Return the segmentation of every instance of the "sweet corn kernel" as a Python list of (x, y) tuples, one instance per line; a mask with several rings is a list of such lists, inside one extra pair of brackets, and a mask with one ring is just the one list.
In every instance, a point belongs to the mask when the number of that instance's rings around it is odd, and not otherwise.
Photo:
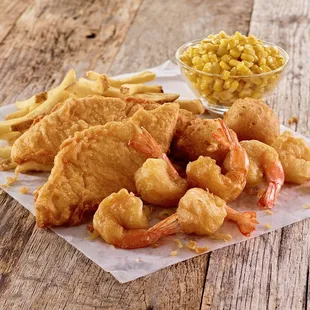
[(219, 64), (223, 70), (231, 70), (231, 68), (226, 62), (222, 61), (219, 63)]
[(235, 58), (237, 58), (241, 55), (241, 51), (238, 51), (240, 50), (236, 47), (232, 49), (229, 51), (229, 54)]
[(226, 90), (230, 88), (231, 87), (232, 81), (231, 79), (227, 79), (224, 83), (223, 85), (223, 89), (227, 89)]
[(241, 54), (241, 59), (244, 60), (251, 62), (254, 62), (254, 57), (251, 55), (244, 53)]
[(239, 85), (239, 82), (236, 80), (232, 82), (230, 87), (229, 90), (231, 92), (232, 92), (236, 91)]
[(221, 92), (223, 88), (222, 86), (223, 86), (224, 81), (220, 79), (216, 79), (214, 84), (213, 86), (213, 90), (217, 92)]
[(229, 65), (233, 67), (237, 66), (240, 62), (239, 61), (235, 59), (231, 59), (229, 62)]
[(229, 62), (232, 58), (233, 57), (227, 54), (223, 56), (222, 55), (221, 60), (227, 63), (229, 63)]

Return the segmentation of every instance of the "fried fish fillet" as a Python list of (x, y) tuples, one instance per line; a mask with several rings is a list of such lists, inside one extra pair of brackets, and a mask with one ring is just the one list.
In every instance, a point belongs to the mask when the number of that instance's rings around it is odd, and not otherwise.
[(93, 126), (81, 132), (76, 132), (74, 136), (64, 141), (55, 159), (54, 166), (47, 182), (36, 194), (36, 220), (39, 227), (67, 225), (77, 225), (82, 221), (84, 213), (95, 211), (99, 203), (110, 194), (123, 188), (135, 192), (134, 174), (142, 165), (149, 156), (136, 151), (129, 145), (129, 141), (144, 127), (160, 145), (164, 153), (168, 150), (174, 133), (180, 106), (176, 103), (169, 103), (150, 111), (139, 110), (128, 120), (121, 122), (110, 122), (103, 126)]
[[(61, 143), (76, 132), (81, 131), (95, 125), (104, 125), (110, 121), (120, 121), (126, 119), (143, 106), (134, 102), (126, 102), (117, 98), (109, 98), (98, 96), (91, 96), (79, 99), (69, 99), (57, 106), (51, 114), (47, 115), (34, 125), (26, 132), (22, 136), (16, 140), (12, 148), (12, 161), (24, 167), (19, 170), (23, 171), (28, 170), (43, 170), (39, 167), (52, 167), (55, 157), (59, 150)], [(151, 109), (155, 107), (154, 104), (148, 104), (144, 107)]]

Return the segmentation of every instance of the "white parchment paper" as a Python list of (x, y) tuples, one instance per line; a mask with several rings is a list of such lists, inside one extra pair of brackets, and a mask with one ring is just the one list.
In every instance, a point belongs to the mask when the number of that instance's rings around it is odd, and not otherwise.
[[(123, 250), (111, 247), (99, 238), (93, 241), (86, 240), (88, 235), (85, 224), (77, 227), (54, 228), (53, 231), (72, 245), (105, 270), (111, 273), (119, 282), (123, 283), (152, 273), (158, 270), (198, 255), (184, 247), (179, 250), (177, 244), (173, 241), (174, 237), (167, 237), (158, 248), (148, 248), (132, 250)], [(282, 189), (272, 215), (267, 214), (256, 206), (256, 196), (250, 196), (244, 193), (230, 205), (240, 211), (253, 210), (257, 211), (259, 224), (251, 238), (264, 234), (310, 217), (310, 209), (305, 208), (310, 202), (310, 182), (301, 186), (285, 185)], [(177, 66), (169, 61), (163, 64), (150, 70), (157, 74), (157, 79), (149, 84), (158, 84), (163, 86), (165, 92), (173, 92), (181, 94), (180, 98), (187, 99), (195, 97), (181, 77)], [(33, 214), (35, 213), (33, 195), (29, 193), (25, 195), (19, 193), (19, 187), (26, 186), (33, 192), (36, 188), (46, 182), (48, 175), (44, 172), (31, 175), (20, 175), (17, 182), (4, 191), (8, 193)], [(220, 231), (230, 233), (234, 239), (230, 242), (226, 242), (205, 237), (189, 237), (181, 234), (177, 236), (185, 244), (189, 239), (196, 240), (200, 246), (208, 246), (211, 251), (246, 240), (237, 229), (235, 224), (228, 222), (221, 227)], [(15, 105), (0, 107), (0, 118), (15, 110)], [(0, 172), (0, 184), (6, 183), (6, 177), (14, 176), (14, 172)], [(178, 256), (171, 256), (169, 252), (178, 250)], [(271, 224), (271, 229), (266, 228), (266, 224)], [(310, 139), (304, 137), (307, 141), (310, 145)], [(282, 127), (282, 131), (288, 128)]]

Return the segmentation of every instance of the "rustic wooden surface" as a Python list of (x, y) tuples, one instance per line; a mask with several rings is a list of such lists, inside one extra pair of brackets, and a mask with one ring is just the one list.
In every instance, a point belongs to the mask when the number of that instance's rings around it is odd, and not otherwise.
[[(308, 64), (310, 57), (310, 30), (309, 26), (310, 6), (308, 0), (268, 0), (243, 1), (229, 0), (220, 1), (178, 0), (134, 0), (130, 1), (114, 0), (54, 0), (5, 0), (0, 2), (0, 101), (7, 104), (58, 83), (69, 68), (74, 67), (79, 74), (91, 68), (113, 74), (133, 71), (156, 65), (174, 56), (175, 50), (184, 42), (223, 30), (231, 33), (238, 30), (244, 33), (252, 33), (266, 40), (276, 42), (287, 50), (291, 58), (289, 69), (276, 95), (268, 101), (277, 112), (282, 123), (287, 125), (288, 118), (294, 115), (299, 117), (299, 123), (294, 129), (302, 133), (309, 133), (310, 72)], [(191, 309), (310, 309), (309, 267), (310, 263), (310, 220), (306, 220), (260, 237), (195, 258), (126, 284), (120, 284), (112, 277), (51, 231), (37, 229), (32, 215), (7, 195), (0, 195), (0, 309)]]

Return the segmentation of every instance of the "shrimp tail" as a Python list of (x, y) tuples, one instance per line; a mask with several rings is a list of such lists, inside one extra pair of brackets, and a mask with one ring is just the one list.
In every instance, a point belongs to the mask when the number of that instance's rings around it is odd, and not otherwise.
[(178, 218), (177, 213), (175, 213), (161, 221), (149, 229), (149, 232), (153, 232), (155, 231), (161, 234), (161, 236), (165, 236), (177, 233), (182, 231), (180, 227), (178, 222)]
[(284, 182), (285, 177), (282, 165), (280, 161), (276, 162), (274, 162), (265, 167), (265, 171), (266, 177), (269, 182), (268, 186), (266, 190), (262, 195), (258, 201), (258, 205), (263, 208), (266, 209), (271, 209), (276, 202), (277, 198), (277, 197)]
[(179, 179), (180, 178), (178, 173), (172, 164), (170, 160), (166, 154), (162, 152), (160, 145), (159, 145), (151, 135), (145, 128), (141, 127), (142, 132), (137, 134), (129, 141), (128, 145), (133, 147), (137, 152), (145, 153), (148, 157), (161, 159), (165, 160), (168, 165), (169, 173), (171, 177), (175, 180)]
[(262, 195), (258, 201), (258, 205), (263, 208), (266, 209), (271, 209), (276, 201), (277, 194), (278, 190), (277, 191), (278, 186), (275, 183), (271, 182), (270, 182), (267, 189), (266, 190)]
[(145, 229), (136, 229), (128, 230), (124, 235), (120, 242), (116, 244), (118, 247), (125, 249), (133, 249), (146, 247), (154, 243), (162, 237), (181, 232), (181, 229), (178, 223), (177, 215), (176, 213), (163, 220), (147, 230)]
[(258, 224), (256, 212), (252, 211), (253, 212), (245, 212), (241, 213), (227, 206), (226, 207), (227, 214), (226, 219), (233, 221), (237, 224), (239, 230), (244, 236), (249, 237), (254, 230), (255, 232), (256, 226), (256, 224)]
[(129, 142), (128, 145), (133, 147), (137, 152), (143, 153), (152, 158), (161, 158), (162, 154), (162, 151), (160, 147), (151, 135), (145, 128), (141, 127), (141, 132), (137, 133)]

